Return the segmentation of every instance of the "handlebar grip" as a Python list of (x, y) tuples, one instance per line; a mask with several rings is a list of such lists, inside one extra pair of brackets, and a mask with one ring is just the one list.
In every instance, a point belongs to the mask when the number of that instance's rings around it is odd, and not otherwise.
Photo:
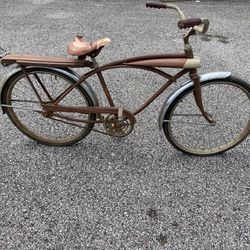
[(158, 8), (158, 9), (162, 8), (166, 9), (167, 7), (167, 5), (165, 4), (151, 3), (146, 3), (146, 7), (153, 8)]
[(180, 29), (193, 27), (198, 25), (202, 24), (202, 22), (201, 18), (187, 18), (189, 19), (179, 20), (177, 24), (177, 25)]

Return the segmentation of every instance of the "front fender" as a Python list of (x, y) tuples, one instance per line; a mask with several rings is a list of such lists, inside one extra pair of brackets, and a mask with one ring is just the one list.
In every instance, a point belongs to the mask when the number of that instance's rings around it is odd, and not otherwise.
[[(159, 114), (158, 121), (159, 129), (161, 130), (163, 126), (163, 122), (165, 114), (169, 107), (178, 95), (182, 93), (184, 91), (192, 86), (194, 86), (194, 84), (192, 80), (189, 80), (181, 85), (178, 89), (172, 92), (165, 101), (163, 105)], [(232, 73), (230, 72), (212, 72), (210, 73), (204, 74), (200, 76), (200, 81), (201, 83), (206, 81), (220, 79), (225, 79), (232, 75)]]
[[(77, 73), (70, 69), (66, 68), (57, 68), (39, 67), (26, 67), (28, 68), (47, 69), (51, 69), (59, 73), (65, 74), (68, 77), (74, 81), (78, 81), (80, 77), (79, 76)], [(8, 74), (3, 82), (0, 87), (0, 104), (3, 104), (3, 95), (5, 87), (10, 78), (17, 74), (22, 70), (20, 69), (22, 68), (18, 67), (14, 69)], [(99, 106), (99, 103), (96, 95), (94, 91), (89, 84), (85, 81), (84, 82), (81, 86), (87, 93), (90, 97), (93, 102), (94, 106)], [(4, 107), (1, 107), (3, 113), (5, 113), (5, 111)]]

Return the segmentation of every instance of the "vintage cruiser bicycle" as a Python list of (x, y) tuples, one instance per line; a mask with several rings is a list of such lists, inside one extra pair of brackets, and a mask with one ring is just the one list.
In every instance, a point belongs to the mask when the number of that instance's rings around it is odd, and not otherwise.
[[(184, 46), (184, 53), (172, 54), (148, 55), (130, 58), (109, 63), (102, 66), (98, 65), (96, 58), (105, 45), (110, 44), (110, 39), (106, 38), (89, 43), (79, 36), (68, 46), (68, 54), (78, 57), (76, 59), (55, 57), (9, 54), (5, 53), (1, 57), (1, 63), (5, 66), (16, 64), (17, 66), (9, 75), (2, 85), (1, 96), (1, 106), (3, 111), (20, 131), (29, 137), (43, 144), (63, 146), (70, 145), (77, 142), (87, 136), (97, 123), (103, 124), (104, 130), (98, 132), (117, 137), (127, 136), (133, 129), (136, 122), (135, 116), (145, 109), (151, 103), (170, 85), (175, 82), (181, 77), (188, 74), (190, 78), (168, 97), (163, 105), (158, 118), (159, 126), (163, 131), (167, 139), (175, 148), (189, 154), (205, 156), (224, 152), (236, 146), (249, 136), (250, 128), (250, 121), (249, 117), (250, 109), (250, 87), (248, 83), (235, 77), (229, 72), (215, 72), (198, 76), (197, 70), (200, 66), (200, 59), (194, 56), (189, 40), (192, 35), (203, 34), (208, 30), (209, 22), (206, 18), (186, 18), (184, 14), (179, 7), (173, 4), (167, 4), (147, 3), (147, 7), (165, 9), (169, 8), (177, 11), (181, 18), (177, 24), (179, 28), (187, 30), (183, 36)], [(166, 83), (138, 108), (132, 111), (115, 105), (102, 72), (118, 68), (130, 68), (143, 70), (155, 73), (166, 79)], [(87, 79), (94, 75), (97, 76), (110, 106), (100, 106), (98, 98)], [(80, 76), (70, 68), (90, 67), (90, 71)], [(180, 71), (173, 75), (164, 72), (161, 68), (176, 68)]]

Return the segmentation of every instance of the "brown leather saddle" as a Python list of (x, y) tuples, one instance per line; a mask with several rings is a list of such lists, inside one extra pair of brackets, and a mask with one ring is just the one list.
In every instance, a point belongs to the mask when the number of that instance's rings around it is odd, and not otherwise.
[(81, 36), (76, 36), (72, 42), (68, 45), (68, 47), (67, 51), (69, 55), (75, 56), (79, 56), (83, 57), (88, 55), (89, 56), (97, 56), (103, 47), (111, 43), (111, 41), (109, 38), (105, 38), (97, 40), (92, 42), (88, 42)]

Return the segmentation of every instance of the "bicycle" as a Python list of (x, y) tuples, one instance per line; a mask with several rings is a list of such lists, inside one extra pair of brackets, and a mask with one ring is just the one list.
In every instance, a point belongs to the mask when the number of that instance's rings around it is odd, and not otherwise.
[[(14, 125), (25, 135), (41, 143), (48, 145), (66, 146), (78, 142), (89, 134), (93, 129), (95, 124), (103, 124), (104, 131), (95, 131), (117, 137), (124, 137), (131, 133), (136, 122), (136, 116), (147, 107), (166, 89), (184, 75), (189, 75), (190, 80), (184, 83), (167, 98), (161, 109), (158, 120), (159, 126), (163, 131), (168, 141), (177, 149), (188, 154), (203, 156), (213, 155), (224, 152), (234, 147), (247, 138), (250, 132), (249, 106), (250, 96), (250, 85), (246, 82), (233, 76), (231, 72), (213, 72), (199, 76), (197, 70), (200, 66), (200, 59), (194, 56), (192, 47), (189, 41), (190, 36), (206, 33), (209, 27), (209, 20), (205, 18), (186, 18), (184, 14), (179, 7), (173, 4), (146, 3), (146, 7), (164, 9), (175, 9), (181, 18), (176, 25), (181, 29), (187, 30), (183, 35), (184, 53), (149, 55), (134, 57), (112, 62), (101, 66), (97, 62), (96, 57), (106, 45), (110, 43), (110, 38), (105, 38), (89, 43), (82, 36), (77, 36), (68, 48), (68, 54), (78, 57), (74, 59), (70, 58), (11, 54), (4, 53), (1, 57), (1, 62), (4, 67), (15, 63), (18, 67), (12, 71), (3, 83), (1, 91), (1, 106), (3, 113), (6, 113)], [(116, 107), (102, 73), (107, 70), (117, 69), (118, 68), (130, 68), (148, 71), (159, 75), (166, 79), (166, 83), (139, 107), (135, 110), (131, 111), (124, 107)], [(97, 76), (110, 106), (100, 106), (97, 95), (87, 81), (93, 75)], [(71, 69), (74, 68), (82, 68), (87, 66), (91, 70), (80, 76)], [(160, 68), (176, 68), (180, 71), (173, 75), (165, 72)]]

